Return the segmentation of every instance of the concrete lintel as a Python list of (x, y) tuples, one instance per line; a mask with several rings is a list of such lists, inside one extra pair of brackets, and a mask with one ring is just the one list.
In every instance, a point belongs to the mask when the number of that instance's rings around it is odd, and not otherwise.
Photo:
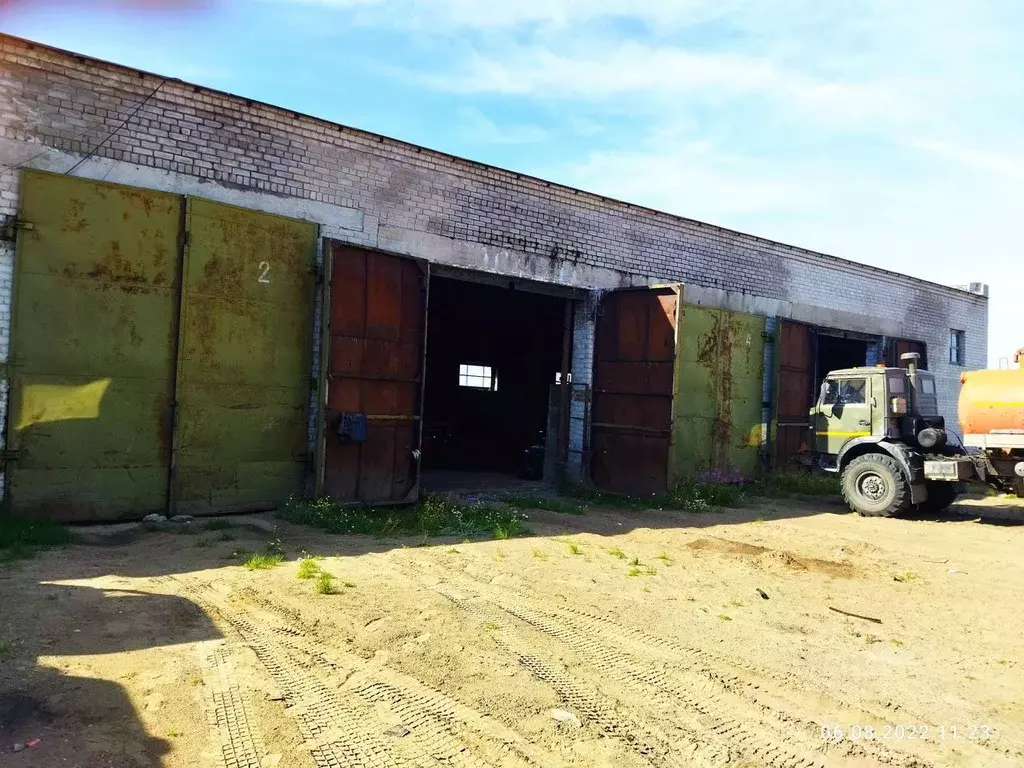
[(836, 310), (749, 294), (687, 284), (684, 294), (684, 304), (720, 308), (743, 313), (788, 319), (819, 327), (853, 331), (879, 336), (902, 337), (913, 337), (906, 333), (900, 322), (875, 315)]
[(654, 282), (652, 277), (633, 275), (615, 270), (577, 263), (572, 261), (476, 243), (456, 240), (440, 235), (393, 227), (380, 227), (376, 243), (380, 249), (433, 262), (521, 279), (551, 283), (586, 289), (609, 289), (649, 285)]
[[(322, 236), (364, 242), (365, 238), (352, 236), (363, 231), (363, 213), (358, 209), (219, 183), (194, 176), (100, 157), (93, 157), (76, 169), (73, 175), (78, 177), (209, 199), (214, 201), (321, 224)], [(78, 155), (51, 148), (40, 151), (39, 145), (0, 138), (0, 161), (3, 165), (28, 167), (63, 174), (82, 158)]]

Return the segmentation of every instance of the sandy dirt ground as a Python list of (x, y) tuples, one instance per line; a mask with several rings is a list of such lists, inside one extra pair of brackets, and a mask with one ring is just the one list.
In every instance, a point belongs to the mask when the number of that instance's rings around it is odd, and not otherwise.
[[(235, 518), (230, 531), (152, 532), (135, 525), (85, 530), (77, 544), (0, 571), (0, 767), (198, 766), (327, 768), (337, 766), (748, 766), (1024, 766), (1024, 527), (989, 519), (1017, 502), (990, 499), (959, 507), (962, 516), (939, 520), (857, 518), (830, 502), (770, 502), (702, 515), (597, 509), (584, 516), (530, 512), (533, 536), (502, 541), (398, 540), (328, 536), (266, 517)], [(259, 549), (278, 536), (288, 559), (271, 570), (247, 571), (230, 558), (236, 548)], [(334, 577), (338, 593), (322, 596), (296, 574), (303, 551)]]

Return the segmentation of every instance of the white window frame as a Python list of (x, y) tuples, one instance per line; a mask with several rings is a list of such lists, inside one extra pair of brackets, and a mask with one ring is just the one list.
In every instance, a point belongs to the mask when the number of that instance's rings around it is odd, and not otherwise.
[(966, 334), (964, 330), (950, 329), (949, 338), (949, 362), (951, 365), (966, 366)]
[(492, 392), (497, 390), (497, 379), (492, 366), (469, 363), (459, 364), (459, 374), (458, 383), (461, 388), (466, 388)]

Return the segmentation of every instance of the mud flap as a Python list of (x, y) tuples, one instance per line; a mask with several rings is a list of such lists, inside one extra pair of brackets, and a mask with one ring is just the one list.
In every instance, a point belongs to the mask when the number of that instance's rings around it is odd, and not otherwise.
[(911, 503), (914, 505), (918, 505), (928, 500), (928, 493), (926, 484), (921, 484), (915, 484), (910, 486), (911, 494)]

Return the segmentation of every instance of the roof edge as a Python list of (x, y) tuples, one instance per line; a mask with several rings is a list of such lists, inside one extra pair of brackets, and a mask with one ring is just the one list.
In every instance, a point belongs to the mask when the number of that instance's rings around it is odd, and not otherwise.
[(477, 168), (503, 173), (517, 180), (526, 180), (545, 187), (558, 189), (605, 203), (620, 206), (655, 216), (752, 240), (821, 259), (836, 262), (838, 266), (845, 266), (876, 271), (882, 274), (953, 294), (958, 297), (987, 302), (988, 298), (963, 289), (827, 253), (766, 238), (762, 236), (682, 216), (640, 204), (610, 197), (532, 175), (416, 144), (412, 142), (344, 124), (253, 98), (77, 52), (0, 31), (0, 41), (12, 41), (31, 48), (38, 48), (78, 60), (91, 62), (197, 89), (239, 101), (250, 107), (256, 105), (298, 118), (302, 118), (388, 143)]

